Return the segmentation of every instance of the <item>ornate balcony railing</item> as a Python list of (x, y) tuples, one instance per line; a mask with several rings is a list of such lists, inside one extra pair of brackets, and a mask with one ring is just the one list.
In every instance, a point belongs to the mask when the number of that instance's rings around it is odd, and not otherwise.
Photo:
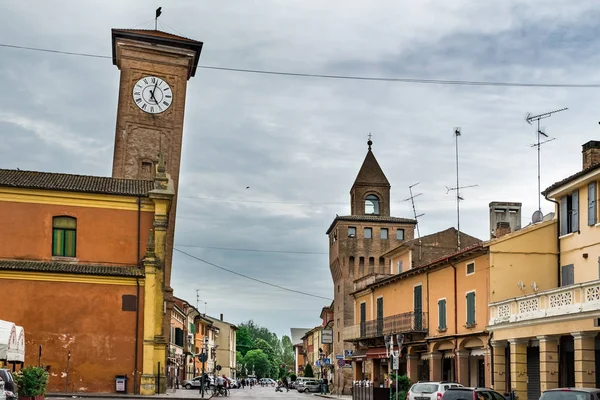
[(497, 302), (489, 304), (490, 318), (489, 326), (506, 323), (524, 321), (547, 317), (566, 315), (600, 310), (600, 280), (588, 282), (548, 290), (507, 300)]
[(427, 332), (428, 327), (427, 322), (427, 313), (421, 312), (409, 312), (378, 319), (364, 322), (364, 323), (348, 326), (344, 328), (344, 340), (349, 341), (353, 341), (363, 339), (382, 337), (386, 335), (402, 333), (419, 332)]

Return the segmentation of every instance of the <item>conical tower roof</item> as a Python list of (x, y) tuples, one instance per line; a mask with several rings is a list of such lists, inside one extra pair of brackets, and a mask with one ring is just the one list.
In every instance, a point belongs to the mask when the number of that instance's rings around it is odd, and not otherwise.
[(353, 186), (381, 186), (390, 187), (389, 182), (374, 155), (371, 149), (372, 143), (369, 139), (368, 145), (369, 145), (367, 154), (356, 178)]

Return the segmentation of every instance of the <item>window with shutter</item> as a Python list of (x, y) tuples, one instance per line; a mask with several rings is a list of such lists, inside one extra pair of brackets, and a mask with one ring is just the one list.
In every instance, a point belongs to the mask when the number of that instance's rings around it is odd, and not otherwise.
[(561, 267), (561, 286), (566, 286), (575, 284), (574, 283), (574, 266), (573, 264), (569, 264)]
[(438, 301), (438, 330), (442, 331), (447, 329), (446, 320), (446, 299), (442, 299)]
[(560, 205), (560, 232), (561, 236), (566, 235), (569, 231), (570, 223), (569, 225), (568, 216), (568, 197), (570, 196), (564, 196), (561, 198)]
[(572, 210), (571, 215), (572, 213), (571, 222), (571, 232), (575, 232), (579, 231), (579, 206), (578, 191), (574, 191), (571, 196), (572, 204)]
[(597, 221), (596, 200), (596, 182), (591, 182), (588, 186), (588, 225), (591, 226), (595, 225)]
[(77, 221), (74, 217), (60, 216), (58, 217), (53, 217), (52, 256), (70, 257), (76, 257), (76, 237)]
[(475, 320), (475, 292), (470, 292), (466, 294), (467, 306), (467, 319), (466, 324), (467, 326), (471, 326), (475, 325), (476, 321)]

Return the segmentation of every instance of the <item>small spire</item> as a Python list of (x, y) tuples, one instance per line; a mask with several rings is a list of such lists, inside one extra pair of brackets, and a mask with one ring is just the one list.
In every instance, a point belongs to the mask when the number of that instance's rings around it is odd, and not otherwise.
[(373, 143), (371, 139), (372, 138), (372, 134), (370, 132), (368, 135), (368, 143), (367, 141), (368, 146), (368, 150), (371, 151), (371, 147)]
[(158, 155), (157, 171), (158, 175), (164, 175), (166, 171), (166, 167), (163, 152), (162, 154), (162, 150)]
[(150, 228), (148, 239), (146, 250), (146, 254), (145, 257), (154, 257), (155, 246), (154, 235), (154, 230)]

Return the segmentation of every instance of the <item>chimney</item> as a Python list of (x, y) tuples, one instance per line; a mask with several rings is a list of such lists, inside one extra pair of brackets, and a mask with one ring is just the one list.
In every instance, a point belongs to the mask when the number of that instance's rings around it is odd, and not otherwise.
[(507, 234), (511, 233), (511, 227), (509, 222), (498, 222), (497, 225), (495, 233), (496, 238), (499, 238)]
[(220, 316), (220, 321), (223, 321), (223, 313), (221, 313)]
[(498, 228), (500, 223), (508, 223), (508, 233), (517, 231), (521, 229), (521, 210), (522, 204), (517, 202), (496, 202), (498, 201), (489, 203), (490, 219), (490, 238), (501, 237), (495, 232)]
[(595, 141), (593, 140), (586, 143), (582, 146), (582, 162), (584, 170), (595, 165), (600, 164), (600, 141)]

